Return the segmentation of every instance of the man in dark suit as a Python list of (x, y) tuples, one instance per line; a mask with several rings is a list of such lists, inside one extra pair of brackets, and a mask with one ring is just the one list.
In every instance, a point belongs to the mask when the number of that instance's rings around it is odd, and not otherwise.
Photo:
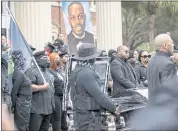
[(161, 34), (157, 36), (156, 35), (155, 42), (155, 46), (157, 49), (157, 51), (154, 57), (152, 57), (148, 65), (147, 71), (148, 87), (148, 93), (149, 99), (150, 101), (154, 101), (154, 98), (151, 96), (155, 93), (156, 89), (156, 88), (161, 87), (162, 83), (170, 79), (175, 79), (177, 76), (176, 68), (174, 63), (171, 61), (170, 56), (174, 55), (173, 54), (173, 48), (174, 46), (173, 41), (169, 35), (167, 34)]
[(76, 55), (77, 53), (77, 49), (76, 45), (80, 42), (85, 43), (90, 43), (94, 44), (94, 39), (93, 34), (89, 33), (90, 32), (85, 31), (85, 27), (86, 15), (84, 11), (83, 5), (79, 2), (72, 2), (68, 7), (68, 20), (72, 30), (71, 31), (67, 36), (68, 44), (71, 56), (72, 55)]
[(117, 53), (116, 58), (111, 64), (111, 73), (113, 80), (113, 96), (119, 92), (117, 91), (119, 91), (123, 89), (127, 89), (136, 88), (138, 86), (137, 77), (135, 72), (132, 66), (131, 65), (127, 60), (129, 56), (129, 51), (128, 47), (124, 46), (119, 46), (117, 50)]

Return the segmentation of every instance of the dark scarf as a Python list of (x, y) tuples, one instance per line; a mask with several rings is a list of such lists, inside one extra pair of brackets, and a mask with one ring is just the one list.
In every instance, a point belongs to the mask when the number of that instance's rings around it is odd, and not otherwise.
[(25, 69), (25, 63), (26, 59), (23, 57), (23, 53), (21, 52), (17, 52), (16, 54), (16, 52), (12, 54), (12, 57), (14, 65), (14, 70), (18, 70), (22, 72), (25, 72), (24, 67)]

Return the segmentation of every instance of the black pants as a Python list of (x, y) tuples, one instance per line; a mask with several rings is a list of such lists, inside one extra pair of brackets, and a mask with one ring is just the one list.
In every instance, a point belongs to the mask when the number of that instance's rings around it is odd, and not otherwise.
[(19, 131), (28, 131), (29, 127), (30, 114), (31, 106), (29, 103), (32, 101), (24, 102), (22, 103), (21, 101), (20, 103), (18, 99), (16, 102), (16, 105), (14, 109), (14, 119), (16, 126)]
[(66, 120), (67, 116), (67, 111), (62, 111), (61, 122), (61, 127), (62, 131), (67, 131), (68, 130), (67, 123), (67, 118)]
[(41, 115), (39, 114), (31, 113), (30, 118), (29, 130), (32, 131), (48, 131), (50, 123), (51, 115), (52, 114), (46, 115)]
[(56, 96), (54, 96), (55, 100), (55, 108), (52, 115), (52, 125), (53, 131), (61, 131), (61, 121), (62, 107), (62, 98), (59, 96), (54, 95)]

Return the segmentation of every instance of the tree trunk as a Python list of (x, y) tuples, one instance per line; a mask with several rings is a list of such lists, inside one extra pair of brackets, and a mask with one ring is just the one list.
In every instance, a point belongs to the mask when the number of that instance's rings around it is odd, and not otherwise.
[(153, 44), (154, 38), (154, 28), (155, 24), (156, 12), (158, 7), (158, 3), (156, 1), (152, 1), (148, 3), (149, 13), (150, 18), (149, 16), (149, 23), (148, 21), (149, 26), (148, 24), (149, 38), (149, 44), (152, 45), (152, 50), (154, 50), (154, 42)]
[(150, 29), (148, 29), (149, 31), (149, 44), (152, 45), (152, 49), (154, 50), (154, 43), (153, 45), (154, 37), (154, 33), (155, 19), (155, 14), (151, 14), (153, 15), (150, 15), (148, 28)]

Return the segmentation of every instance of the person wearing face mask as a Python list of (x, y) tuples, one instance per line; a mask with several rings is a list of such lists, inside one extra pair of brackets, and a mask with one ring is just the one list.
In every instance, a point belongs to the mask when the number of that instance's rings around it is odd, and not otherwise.
[(138, 80), (140, 84), (141, 85), (147, 87), (148, 85), (147, 84), (146, 69), (147, 71), (148, 62), (151, 57), (151, 55), (145, 50), (141, 50), (139, 53), (138, 59), (139, 63), (135, 66), (136, 73), (138, 74)]
[(65, 71), (66, 66), (69, 58), (69, 56), (68, 52), (64, 51), (60, 52), (59, 54), (61, 61), (61, 65), (60, 65), (62, 70)]
[(16, 126), (19, 131), (26, 131), (30, 128), (29, 127), (30, 114), (31, 108), (32, 92), (31, 83), (28, 77), (24, 74), (25, 70), (24, 71), (25, 63), (25, 59), (21, 51), (13, 51), (12, 54), (12, 58), (14, 65), (14, 70), (12, 78), (12, 82), (13, 86), (11, 93), (12, 103), (12, 107), (14, 111), (14, 118)]
[(52, 43), (48, 42), (46, 46), (44, 48), (45, 54), (49, 56), (55, 49), (55, 47)]
[[(59, 54), (60, 60), (60, 71), (62, 75), (65, 79), (66, 81), (67, 73), (66, 75), (67, 70), (67, 66), (69, 59), (69, 55), (67, 51), (68, 50), (62, 50), (57, 54)], [(62, 119), (61, 127), (62, 131), (67, 131), (68, 130), (66, 118), (67, 116), (67, 112), (66, 111), (62, 111), (61, 121)]]
[(97, 131), (101, 130), (101, 112), (106, 110), (115, 115), (118, 116), (120, 115), (120, 109), (116, 107), (108, 97), (102, 92), (99, 77), (95, 72), (94, 70), (94, 66), (96, 57), (100, 56), (101, 52), (97, 51), (96, 47), (92, 44), (88, 43), (81, 43), (79, 47), (78, 48), (78, 55), (74, 57), (78, 62), (76, 66), (72, 72), (69, 78), (69, 84), (71, 88), (71, 92), (70, 93), (73, 106), (74, 118), (74, 122), (75, 130), (86, 130), (84, 131), (97, 130)]
[(149, 101), (155, 101), (154, 97), (152, 97), (155, 92), (157, 87), (160, 87), (163, 82), (168, 80), (169, 79), (173, 79), (177, 77), (177, 72), (175, 64), (174, 64), (170, 58), (173, 54), (174, 46), (172, 38), (167, 34), (159, 34), (159, 35), (155, 37), (155, 39), (154, 44), (157, 50), (156, 54), (151, 58), (148, 64), (147, 71), (148, 89), (148, 93)]
[(52, 53), (49, 55), (50, 61), (50, 73), (54, 76), (54, 80), (55, 96), (54, 94), (55, 102), (55, 108), (52, 115), (52, 125), (53, 131), (61, 131), (61, 122), (62, 106), (63, 91), (64, 83), (64, 78), (61, 71), (60, 70), (60, 58), (58, 54), (56, 53)]
[(54, 88), (53, 84), (54, 82), (54, 78), (52, 74), (50, 73), (48, 69), (50, 65), (49, 59), (48, 58), (46, 54), (45, 56), (45, 51), (39, 51), (34, 54), (34, 56), (39, 67), (47, 83), (44, 83), (44, 82), (40, 73), (36, 67), (32, 68), (26, 72), (26, 75), (30, 78), (32, 85), (32, 93), (33, 91), (32, 100), (32, 108), (30, 117), (29, 130), (32, 131), (36, 130), (40, 131), (44, 130), (47, 131), (49, 128), (51, 117), (52, 112), (55, 107), (54, 100)]

